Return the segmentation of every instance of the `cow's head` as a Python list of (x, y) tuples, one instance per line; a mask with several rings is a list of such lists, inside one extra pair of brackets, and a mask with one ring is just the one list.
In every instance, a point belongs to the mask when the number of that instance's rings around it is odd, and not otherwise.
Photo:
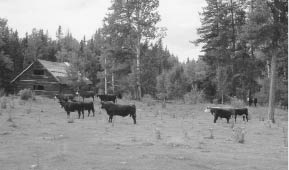
[(205, 107), (207, 108), (203, 111), (207, 113), (211, 112), (211, 107), (207, 106), (209, 107)]
[(105, 108), (105, 105), (106, 103), (102, 101), (100, 102), (101, 106), (100, 108), (103, 109)]
[(61, 106), (61, 108), (64, 108), (66, 103), (69, 101), (61, 99), (60, 98), (59, 103)]

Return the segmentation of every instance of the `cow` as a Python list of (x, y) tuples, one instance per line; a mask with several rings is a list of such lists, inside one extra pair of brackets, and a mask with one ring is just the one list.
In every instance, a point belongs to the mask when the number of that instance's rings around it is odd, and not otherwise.
[(216, 107), (207, 107), (205, 111), (206, 112), (211, 112), (211, 113), (214, 117), (214, 123), (216, 123), (216, 122), (219, 117), (222, 118), (226, 118), (228, 124), (229, 122), (229, 121), (232, 115), (234, 114), (232, 110), (231, 109), (227, 109)]
[(116, 103), (117, 97), (117, 95), (97, 95), (97, 97), (102, 101), (100, 102), (111, 101), (114, 103)]
[(93, 100), (94, 102), (94, 98), (95, 94), (93, 91), (79, 91), (79, 94), (83, 99), (84, 102), (84, 98), (90, 98), (90, 96)]
[(236, 123), (236, 119), (238, 115), (242, 115), (243, 117), (243, 121), (245, 121), (245, 116), (248, 123), (248, 109), (246, 108), (235, 108), (233, 109), (232, 109), (234, 114), (235, 120)]
[(88, 118), (90, 114), (90, 111), (92, 111), (93, 115), (94, 118), (95, 114), (94, 106), (93, 102), (87, 102), (89, 103), (83, 102), (81, 102), (81, 104), (83, 108), (84, 112), (86, 109), (88, 112)]
[(80, 119), (82, 113), (82, 117), (84, 120), (84, 111), (83, 104), (80, 102), (71, 102), (63, 100), (60, 100), (60, 103), (61, 105), (67, 113), (67, 118), (71, 117), (70, 116), (70, 112), (74, 112), (77, 111), (78, 113), (78, 118)]
[(101, 108), (105, 110), (109, 116), (109, 122), (112, 123), (113, 116), (116, 115), (124, 117), (129, 115), (133, 120), (135, 125), (136, 123), (136, 106), (134, 105), (123, 105), (117, 104), (110, 102), (101, 102)]

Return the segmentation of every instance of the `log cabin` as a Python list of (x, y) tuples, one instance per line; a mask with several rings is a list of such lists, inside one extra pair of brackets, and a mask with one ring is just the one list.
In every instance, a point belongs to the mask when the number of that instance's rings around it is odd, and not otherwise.
[[(21, 89), (30, 89), (34, 91), (36, 95), (40, 95), (48, 97), (52, 97), (56, 94), (71, 94), (75, 92), (71, 85), (73, 81), (68, 77), (67, 70), (70, 64), (66, 62), (62, 63), (43, 60), (37, 59), (27, 67), (10, 82), (10, 83), (13, 88), (14, 93), (18, 93)], [(87, 78), (83, 76), (83, 82), (89, 86), (93, 83)]]

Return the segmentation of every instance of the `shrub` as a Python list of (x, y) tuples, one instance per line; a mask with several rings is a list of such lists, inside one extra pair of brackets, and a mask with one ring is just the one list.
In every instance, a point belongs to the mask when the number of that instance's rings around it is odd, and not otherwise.
[(240, 143), (244, 143), (245, 141), (245, 132), (244, 128), (236, 127), (237, 128), (233, 128), (233, 137), (235, 141), (235, 142)]
[(35, 100), (35, 96), (33, 91), (30, 89), (24, 89), (19, 92), (20, 98), (22, 100), (26, 100), (31, 99)]
[(283, 136), (284, 142), (284, 146), (287, 147), (288, 147), (288, 128), (284, 127), (283, 126), (283, 130), (284, 138)]
[(72, 118), (71, 117), (68, 121), (68, 123), (74, 123), (74, 119)]
[(218, 99), (213, 99), (213, 104), (218, 104), (218, 102), (219, 104)]
[(0, 90), (0, 97), (6, 96), (5, 95), (5, 91), (2, 87)]
[(203, 91), (198, 90), (197, 87), (195, 87), (193, 86), (191, 91), (190, 92), (185, 94), (184, 97), (185, 102), (191, 104), (203, 103), (205, 100)]
[(132, 95), (129, 93), (124, 93), (122, 96), (123, 99), (127, 100), (131, 100), (132, 99)]
[(1, 97), (0, 99), (1, 105), (1, 109), (6, 109), (7, 108), (7, 104), (8, 102), (6, 97)]
[(214, 139), (213, 130), (213, 128), (209, 128), (210, 134), (209, 139)]
[(145, 94), (142, 99), (145, 104), (146, 102), (147, 106), (151, 106), (155, 104), (154, 103), (152, 96), (148, 94)]
[(235, 97), (231, 97), (233, 98), (230, 98), (230, 101), (231, 105), (237, 108), (241, 108), (246, 106), (246, 104), (241, 100)]
[(161, 134), (160, 129), (156, 128), (155, 131), (156, 138), (157, 140), (161, 140), (162, 138), (161, 139)]

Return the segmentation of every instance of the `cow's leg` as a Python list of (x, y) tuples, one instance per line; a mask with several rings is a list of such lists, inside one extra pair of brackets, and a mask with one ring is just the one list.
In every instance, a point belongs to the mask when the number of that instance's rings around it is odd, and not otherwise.
[(78, 111), (78, 119), (80, 119), (81, 114), (79, 109)]
[(218, 116), (214, 115), (214, 122), (215, 124), (218, 118)]
[(109, 117), (108, 122), (110, 123), (111, 118), (110, 114)]
[(111, 124), (113, 120), (113, 114), (111, 117)]
[(248, 123), (248, 114), (246, 114), (246, 119)]
[(70, 112), (67, 111), (67, 119), (71, 118), (70, 117)]
[(136, 116), (132, 116), (132, 118), (134, 122), (135, 125), (136, 123)]
[(235, 124), (236, 122), (237, 114), (235, 114)]
[(228, 117), (226, 118), (227, 122), (228, 123), (229, 123), (230, 117)]
[(90, 114), (90, 109), (88, 109), (88, 118)]
[(109, 122), (112, 123), (113, 115), (110, 115), (109, 118)]

